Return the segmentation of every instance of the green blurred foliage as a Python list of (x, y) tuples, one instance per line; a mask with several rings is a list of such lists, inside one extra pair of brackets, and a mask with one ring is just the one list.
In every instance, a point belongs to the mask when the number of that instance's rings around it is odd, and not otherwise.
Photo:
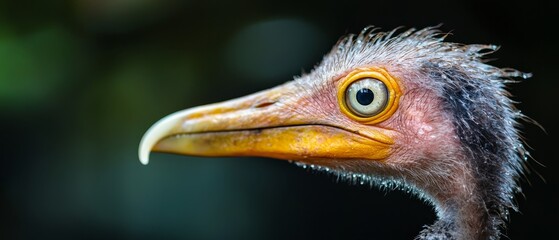
[(88, 59), (81, 41), (64, 29), (57, 26), (48, 26), (25, 34), (18, 35), (5, 31), (0, 34), (0, 80), (0, 108), (32, 108), (47, 104), (61, 94), (65, 87), (73, 83), (85, 66)]

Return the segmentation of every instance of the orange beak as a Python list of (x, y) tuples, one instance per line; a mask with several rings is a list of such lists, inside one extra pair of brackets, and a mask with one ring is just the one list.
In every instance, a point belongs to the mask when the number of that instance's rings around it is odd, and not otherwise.
[[(382, 160), (387, 158), (390, 153), (390, 147), (393, 143), (391, 138), (379, 131), (362, 126), (358, 123), (346, 124), (329, 117), (319, 116), (314, 112), (324, 112), (320, 106), (315, 106), (302, 94), (293, 94), (301, 91), (300, 86), (293, 81), (271, 89), (236, 99), (180, 111), (163, 118), (151, 127), (142, 138), (139, 150), (140, 161), (144, 164), (148, 164), (150, 151), (199, 156), (258, 156), (312, 163), (327, 160), (346, 160), (350, 159), (373, 160)], [(339, 109), (334, 109), (333, 116), (340, 115)]]

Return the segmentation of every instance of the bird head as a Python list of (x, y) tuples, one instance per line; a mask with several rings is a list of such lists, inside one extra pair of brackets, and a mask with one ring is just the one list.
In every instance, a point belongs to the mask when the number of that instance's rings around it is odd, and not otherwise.
[(368, 28), (359, 34), (343, 38), (312, 72), (276, 87), (240, 98), (176, 112), (155, 123), (142, 138), (138, 154), (142, 163), (147, 164), (150, 151), (199, 156), (259, 156), (293, 161), (300, 165), (331, 172), (355, 182), (409, 189), (435, 206), (441, 228), (462, 230), (459, 236), (493, 236), (507, 208), (513, 207), (509, 197), (516, 189), (515, 179), (522, 167), (524, 151), (515, 126), (521, 114), (515, 110), (503, 87), (508, 78), (522, 76), (520, 72), (508, 69), (500, 69), (484, 63), (482, 56), (497, 49), (492, 45), (465, 45), (443, 41), (445, 36), (434, 28), (416, 30), (381, 32)]

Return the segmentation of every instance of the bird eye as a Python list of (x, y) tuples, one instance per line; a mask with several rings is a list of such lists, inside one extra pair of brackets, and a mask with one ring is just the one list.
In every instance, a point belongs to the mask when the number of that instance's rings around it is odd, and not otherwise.
[(340, 79), (338, 87), (337, 98), (340, 111), (348, 117), (359, 122), (367, 124), (374, 124), (384, 121), (392, 116), (398, 108), (399, 100), (402, 95), (402, 92), (399, 86), (399, 81), (391, 76), (385, 69), (377, 67), (369, 67), (367, 68), (358, 68), (350, 72), (344, 77)]
[(371, 117), (376, 115), (382, 111), (386, 106), (389, 98), (389, 94), (386, 85), (380, 80), (372, 78), (363, 78), (353, 82), (347, 87), (345, 94), (345, 102), (349, 109), (355, 114), (361, 117)]

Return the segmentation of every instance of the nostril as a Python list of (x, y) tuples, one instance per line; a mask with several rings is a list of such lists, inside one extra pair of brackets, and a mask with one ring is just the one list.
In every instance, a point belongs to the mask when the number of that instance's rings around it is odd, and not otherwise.
[(267, 107), (276, 103), (277, 102), (263, 101), (265, 102), (261, 102), (256, 104), (251, 107), (253, 108), (262, 108)]

